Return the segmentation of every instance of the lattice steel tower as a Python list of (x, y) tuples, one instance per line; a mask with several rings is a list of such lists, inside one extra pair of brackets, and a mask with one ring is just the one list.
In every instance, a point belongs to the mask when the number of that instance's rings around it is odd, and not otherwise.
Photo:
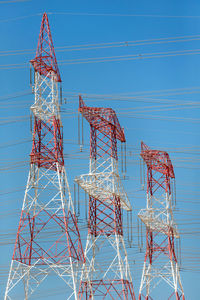
[(79, 111), (82, 115), (90, 124), (90, 155), (89, 174), (82, 175), (75, 180), (85, 192), (89, 194), (89, 201), (88, 234), (85, 251), (86, 263), (89, 281), (84, 268), (80, 285), (79, 294), (79, 299), (91, 299), (95, 298), (102, 299), (135, 299), (126, 250), (123, 236), (122, 209), (131, 210), (131, 206), (120, 181), (118, 169), (117, 140), (125, 142), (124, 132), (120, 125), (115, 112), (110, 108), (102, 108), (86, 107), (80, 95), (79, 100)]
[(35, 96), (35, 102), (31, 108), (34, 119), (33, 137), (32, 150), (30, 156), (30, 168), (20, 220), (5, 295), (5, 300), (15, 299), (23, 299), (16, 296), (23, 285), (24, 293), (23, 298), (27, 299), (47, 276), (53, 272), (61, 278), (66, 284), (66, 290), (65, 299), (77, 299), (76, 283), (77, 275), (77, 269), (84, 261), (84, 253), (82, 247), (78, 228), (64, 165), (63, 148), (63, 136), (60, 115), (58, 86), (61, 81), (55, 54), (47, 16), (45, 12), (43, 16), (36, 56), (31, 62), (34, 69), (34, 82), (33, 89)]
[[(172, 193), (172, 182), (175, 177), (173, 167), (171, 161), (167, 152), (155, 150), (152, 150), (142, 142), (141, 145), (141, 156), (146, 164), (147, 166), (147, 204), (146, 209), (141, 209), (138, 215), (141, 220), (146, 225), (146, 251), (139, 293), (139, 299), (151, 300), (155, 299), (160, 300), (168, 299), (184, 300), (185, 298), (180, 276), (175, 246), (175, 239), (179, 238), (178, 230), (173, 218)], [(156, 287), (159, 295), (156, 298)], [(167, 288), (165, 288), (162, 284), (164, 282)]]

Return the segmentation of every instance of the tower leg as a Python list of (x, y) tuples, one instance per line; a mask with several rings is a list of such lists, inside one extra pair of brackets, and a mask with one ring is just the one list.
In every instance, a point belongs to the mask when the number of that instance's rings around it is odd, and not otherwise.
[(24, 295), (23, 299), (27, 300), (30, 296), (35, 290), (44, 280), (47, 276), (49, 274), (46, 269), (32, 266), (28, 266), (14, 260), (12, 260), (10, 270), (9, 276), (7, 284), (6, 289), (4, 300), (15, 300), (15, 289), (18, 284), (19, 288), (21, 284), (22, 285), (24, 290)]
[[(79, 300), (86, 299), (92, 299), (96, 297), (101, 297), (101, 299), (113, 299), (128, 300), (132, 299), (135, 300), (135, 296), (133, 290), (132, 281), (130, 275), (130, 271), (127, 262), (127, 256), (124, 243), (123, 238), (118, 236), (119, 235), (109, 237), (103, 234), (96, 237), (96, 238), (89, 234), (88, 236), (85, 253), (87, 262), (88, 280), (82, 273), (82, 277), (79, 290)], [(106, 249), (106, 252), (112, 252), (112, 258), (105, 268), (104, 266), (104, 262), (98, 261), (99, 253)]]

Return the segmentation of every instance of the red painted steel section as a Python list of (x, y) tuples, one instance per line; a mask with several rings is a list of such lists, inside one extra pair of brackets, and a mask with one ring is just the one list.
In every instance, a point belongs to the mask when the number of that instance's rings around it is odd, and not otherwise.
[(112, 199), (112, 205), (111, 205), (107, 202), (108, 198), (103, 201), (93, 198), (95, 197), (90, 197), (89, 202), (89, 218), (88, 222), (89, 232), (96, 237), (97, 236), (102, 233), (106, 234), (108, 236), (112, 235), (116, 233), (120, 235), (123, 235), (122, 219), (122, 214), (121, 210), (120, 199), (117, 197), (112, 197), (114, 198), (109, 200), (111, 201)]
[(79, 295), (80, 295), (79, 299), (81, 300), (85, 299), (86, 300), (92, 299), (91, 287), (92, 287), (92, 291), (95, 296), (96, 297), (100, 299), (106, 299), (106, 297), (113, 300), (122, 299), (135, 299), (133, 291), (133, 288), (132, 283), (126, 280), (111, 280), (113, 281), (105, 280), (94, 280), (91, 282), (91, 286), (90, 287), (88, 282), (82, 282), (80, 288)]
[(115, 134), (115, 138), (121, 141), (122, 142), (126, 142), (123, 128), (120, 125), (118, 119), (114, 110), (110, 108), (105, 108), (87, 107), (84, 102), (81, 96), (79, 96), (79, 110), (86, 119), (90, 124), (93, 127), (97, 130), (103, 133), (108, 133), (108, 130), (112, 130)]
[[(142, 142), (141, 145), (141, 156), (145, 162), (147, 166), (147, 194), (154, 195), (158, 192), (162, 191), (166, 193), (171, 194), (171, 187), (170, 178), (175, 178), (173, 167), (171, 161), (167, 152), (155, 150), (152, 150), (146, 145)], [(145, 262), (147, 262), (151, 265), (162, 255), (167, 256), (171, 262), (172, 261), (177, 262), (177, 258), (175, 252), (175, 243), (174, 239), (173, 228), (168, 227), (168, 235), (163, 235), (162, 232), (155, 232), (146, 227), (146, 247)], [(185, 299), (183, 295), (178, 293), (174, 291), (169, 297), (165, 298), (169, 300), (174, 295), (176, 300)], [(144, 295), (140, 294), (138, 299), (153, 300), (153, 298), (149, 295)]]
[(43, 15), (41, 26), (36, 54), (35, 58), (34, 59), (30, 61), (34, 68), (36, 72), (37, 72), (41, 75), (48, 76), (48, 73), (52, 71), (56, 76), (54, 81), (61, 82), (61, 79), (58, 67), (54, 48), (48, 19), (46, 12)]
[(146, 145), (142, 142), (141, 143), (141, 155), (147, 165), (147, 167), (158, 172), (163, 173), (161, 174), (165, 175), (170, 178), (175, 178), (173, 167), (168, 153), (164, 151), (152, 150)]
[(49, 119), (49, 120), (45, 122), (35, 116), (34, 120), (33, 141), (31, 154), (30, 155), (31, 159), (31, 163), (35, 164), (39, 167), (50, 169), (57, 170), (56, 164), (58, 163), (60, 166), (64, 166), (63, 145), (63, 135), (62, 128), (60, 124), (60, 120), (53, 117)]
[[(76, 260), (84, 262), (84, 258), (82, 246), (75, 216), (69, 211), (66, 217), (65, 210), (57, 210), (56, 213), (51, 213), (46, 210), (41, 210), (35, 216), (23, 210), (21, 215), (13, 257), (13, 260), (17, 261), (26, 265), (46, 265), (46, 261), (47, 259), (49, 264), (57, 264), (62, 265), (70, 264), (70, 257), (74, 263)], [(39, 238), (42, 233), (44, 234), (50, 226), (59, 232), (50, 244), (45, 243), (45, 235), (43, 243)]]

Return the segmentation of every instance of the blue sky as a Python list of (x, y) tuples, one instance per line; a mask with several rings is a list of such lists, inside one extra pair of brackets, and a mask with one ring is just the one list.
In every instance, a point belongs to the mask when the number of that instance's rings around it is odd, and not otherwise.
[[(200, 241), (199, 228), (200, 218), (199, 183), (200, 167), (199, 99), (200, 85), (199, 80), (200, 58), (200, 5), (199, 1), (120, 1), (68, 1), (37, 0), (33, 1), (0, 1), (0, 80), (1, 84), (0, 99), (1, 112), (0, 117), (1, 188), (0, 217), (0, 264), (1, 268), (0, 293), (2, 299), (5, 287), (17, 229), (29, 167), (29, 155), (31, 148), (31, 139), (29, 119), (30, 107), (34, 100), (29, 84), (29, 60), (33, 58), (36, 50), (42, 15), (44, 11), (48, 13), (56, 54), (63, 83), (63, 96), (66, 100), (62, 107), (62, 114), (65, 143), (64, 147), (66, 167), (71, 187), (73, 190), (73, 178), (88, 171), (89, 137), (89, 127), (85, 121), (84, 126), (85, 145), (81, 154), (77, 142), (77, 119), (78, 95), (80, 92), (88, 105), (111, 107), (117, 112), (121, 124), (124, 128), (127, 141), (127, 179), (123, 183), (133, 206), (134, 226), (134, 247), (128, 249), (135, 293), (138, 295), (144, 251), (139, 252), (137, 246), (137, 214), (141, 208), (145, 207), (145, 191), (141, 191), (139, 159), (140, 143), (143, 139), (150, 147), (168, 151), (174, 166), (176, 179), (177, 205), (175, 215), (181, 234), (182, 258), (181, 273), (186, 299), (197, 300), (199, 295), (198, 280), (200, 268)], [(52, 290), (54, 294), (60, 287), (60, 294), (55, 297), (63, 300), (65, 291), (59, 281)], [(45, 300), (45, 291), (50, 288), (47, 282), (41, 290), (40, 298)], [(56, 299), (51, 294), (49, 299)], [(82, 233), (84, 243), (86, 236)], [(83, 49), (87, 45), (94, 45)], [(34, 299), (40, 299), (38, 295)]]

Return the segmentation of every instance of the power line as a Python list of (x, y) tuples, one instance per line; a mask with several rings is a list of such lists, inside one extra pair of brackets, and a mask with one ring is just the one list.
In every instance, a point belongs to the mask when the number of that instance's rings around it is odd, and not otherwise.
[[(190, 50), (172, 51), (165, 52), (141, 53), (129, 55), (112, 56), (100, 57), (93, 57), (87, 58), (71, 59), (58, 61), (60, 65), (65, 65), (84, 64), (92, 63), (109, 62), (123, 61), (136, 60), (141, 60), (155, 58), (161, 58), (172, 57), (190, 55), (199, 55), (200, 53), (200, 49), (194, 49)], [(0, 69), (10, 70), (17, 69), (22, 69), (27, 67), (29, 65), (26, 63), (17, 63), (13, 64), (6, 64), (0, 65)]]
[(190, 16), (184, 15), (180, 16), (176, 15), (165, 15), (147, 14), (130, 14), (112, 13), (97, 13), (79, 12), (48, 12), (49, 15), (64, 15), (83, 16), (94, 16), (113, 17), (137, 17), (156, 18), (175, 18), (179, 19), (186, 18), (200, 18), (200, 16)]
[[(57, 52), (63, 52), (68, 51), (66, 52), (88, 50), (92, 50), (103, 49), (112, 48), (125, 47), (125, 48), (129, 47), (145, 45), (164, 44), (171, 43), (175, 43), (193, 41), (199, 41), (200, 39), (200, 35), (189, 35), (187, 36), (168, 37), (162, 38), (158, 38), (139, 40), (132, 40), (116, 42), (107, 42), (88, 44), (71, 45), (67, 46), (63, 46), (57, 47), (55, 48)], [(35, 53), (35, 50), (31, 49), (23, 49), (19, 50), (4, 50), (0, 51), (0, 56), (4, 56), (23, 55), (28, 54)]]

